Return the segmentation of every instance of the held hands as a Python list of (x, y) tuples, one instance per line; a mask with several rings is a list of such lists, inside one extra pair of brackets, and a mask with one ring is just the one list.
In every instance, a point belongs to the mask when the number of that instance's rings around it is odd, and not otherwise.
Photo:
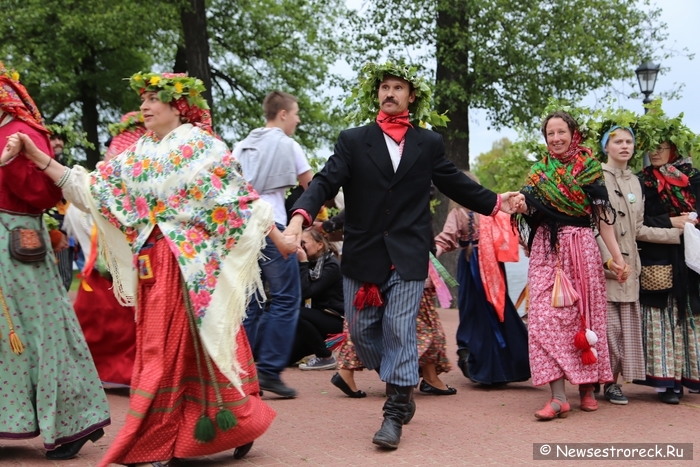
[(297, 245), (292, 242), (276, 228), (273, 228), (268, 234), (268, 236), (279, 250), (285, 260), (291, 254), (297, 252)]
[(502, 203), (500, 209), (502, 211), (508, 214), (513, 214), (517, 212), (525, 212), (526, 207), (525, 198), (523, 194), (518, 192), (507, 192), (500, 195)]
[(8, 140), (0, 157), (0, 163), (5, 164), (21, 152), (31, 161), (37, 163), (41, 156), (50, 157), (39, 150), (35, 144), (29, 136), (23, 133), (18, 132), (8, 137)]
[(19, 132), (7, 137), (7, 141), (5, 146), (0, 157), (0, 163), (5, 164), (14, 158), (22, 149), (22, 143), (19, 136)]
[(290, 221), (283, 233), (286, 238), (288, 242), (295, 245), (295, 248), (301, 248), (301, 238), (302, 226), (304, 218), (301, 214), (295, 214)]
[(615, 260), (609, 262), (609, 268), (617, 277), (618, 282), (623, 283), (626, 281), (631, 273), (631, 269), (629, 265), (620, 257), (617, 261)]

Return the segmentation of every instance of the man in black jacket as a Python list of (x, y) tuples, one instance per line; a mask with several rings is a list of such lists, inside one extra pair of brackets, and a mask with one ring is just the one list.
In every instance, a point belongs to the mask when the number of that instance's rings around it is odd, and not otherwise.
[(416, 333), (416, 319), (424, 283), (427, 276), (431, 235), (429, 201), (431, 180), (440, 191), (460, 204), (482, 214), (493, 215), (500, 209), (512, 214), (523, 199), (519, 193), (495, 194), (472, 181), (445, 158), (443, 140), (440, 134), (411, 124), (410, 110), (414, 117), (423, 118), (430, 103), (430, 92), (423, 80), (404, 67), (385, 64), (378, 68), (369, 67), (367, 80), (374, 80), (377, 100), (365, 106), (380, 105), (375, 123), (341, 132), (333, 154), (294, 206), (294, 214), (284, 235), (299, 237), (303, 225), (309, 225), (325, 200), (333, 197), (342, 186), (345, 196), (346, 212), (342, 266), (346, 319), (359, 358), (367, 368), (376, 369), (385, 383), (388, 398), (384, 406), (384, 420), (372, 443), (394, 450), (399, 444), (403, 424), (411, 419), (415, 409), (411, 390), (419, 381)]

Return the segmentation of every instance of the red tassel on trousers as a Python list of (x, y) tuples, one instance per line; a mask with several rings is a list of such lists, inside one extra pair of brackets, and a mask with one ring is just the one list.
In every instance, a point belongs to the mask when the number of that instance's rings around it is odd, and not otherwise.
[(363, 309), (366, 306), (381, 306), (383, 302), (378, 286), (376, 284), (364, 283), (357, 292), (352, 305), (359, 310)]

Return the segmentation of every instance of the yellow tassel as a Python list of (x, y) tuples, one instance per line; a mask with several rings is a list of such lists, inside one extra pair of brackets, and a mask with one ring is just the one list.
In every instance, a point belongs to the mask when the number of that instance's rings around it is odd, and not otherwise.
[(85, 290), (87, 292), (93, 292), (93, 290), (89, 285), (85, 279), (83, 279), (81, 283), (83, 290)]
[(12, 350), (15, 354), (19, 355), (24, 351), (24, 347), (18, 335), (13, 331), (11, 331), (9, 335), (10, 345)]

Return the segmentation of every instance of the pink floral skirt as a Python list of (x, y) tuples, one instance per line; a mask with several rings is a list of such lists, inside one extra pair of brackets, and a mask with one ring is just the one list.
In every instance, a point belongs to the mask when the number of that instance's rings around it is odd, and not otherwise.
[[(531, 251), (528, 278), (530, 293), (530, 305), (528, 319), (530, 364), (533, 385), (538, 386), (564, 377), (573, 384), (581, 384), (612, 381), (612, 375), (606, 333), (607, 308), (605, 279), (600, 252), (592, 230), (586, 227), (567, 226), (561, 229), (558, 236), (560, 245), (558, 254), (551, 250), (549, 235), (542, 227), (536, 232)], [(559, 259), (562, 270), (581, 295), (583, 287), (574, 280), (574, 269), (571, 244), (573, 235), (578, 235), (586, 291), (590, 312), (588, 327), (596, 333), (598, 340), (595, 346), (598, 356), (596, 363), (584, 365), (581, 359), (582, 351), (574, 347), (574, 336), (582, 329), (581, 316), (578, 303), (568, 307), (555, 307), (551, 305), (553, 288)]]

